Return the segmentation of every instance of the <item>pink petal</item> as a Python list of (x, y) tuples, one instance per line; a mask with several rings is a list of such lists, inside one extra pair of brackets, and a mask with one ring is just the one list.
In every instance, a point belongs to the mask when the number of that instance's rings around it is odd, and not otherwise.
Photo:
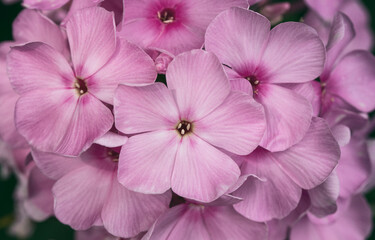
[(174, 129), (175, 125), (179, 123), (179, 112), (172, 94), (163, 83), (156, 83), (154, 84), (142, 87), (132, 87), (121, 85), (118, 88), (115, 96), (114, 105), (114, 109), (116, 125), (116, 128), (125, 133), (130, 134), (163, 129)]
[[(260, 60), (266, 43), (267, 43), (270, 31), (270, 23), (268, 19), (257, 13), (239, 8), (233, 8), (218, 15), (211, 23), (207, 29), (205, 39), (205, 46), (206, 50), (215, 53), (223, 64), (227, 65), (238, 71), (245, 67), (250, 68), (254, 72)], [(246, 31), (242, 28), (246, 25)]]
[(337, 165), (340, 154), (340, 149), (338, 144), (330, 132), (325, 120), (318, 118), (313, 118), (309, 129), (302, 141), (286, 150), (282, 152), (275, 153), (276, 162), (291, 179), (301, 187), (305, 189), (310, 189), (322, 183), (330, 174)]
[(355, 107), (359, 110), (365, 112), (369, 112), (375, 109), (375, 92), (372, 90), (375, 89), (375, 70), (373, 66), (375, 65), (375, 57), (369, 52), (360, 50), (356, 50), (346, 55), (338, 64), (333, 71), (327, 83), (327, 91), (333, 94), (336, 94)]
[(350, 42), (351, 42), (355, 35), (355, 31), (352, 23), (348, 17), (344, 14), (338, 13), (335, 17), (331, 26), (330, 34), (329, 39), (327, 45), (327, 59), (324, 72), (322, 75), (322, 79), (325, 79), (325, 74), (329, 74), (332, 69), (334, 64), (337, 60), (339, 56)]
[(347, 145), (341, 148), (341, 157), (337, 169), (337, 173), (340, 180), (340, 196), (344, 198), (348, 198), (354, 194), (359, 193), (360, 189), (365, 183), (367, 181), (371, 171), (371, 166), (368, 154), (367, 153), (367, 147), (366, 142), (362, 139), (357, 139), (353, 138)]
[(71, 54), (76, 76), (83, 78), (87, 78), (96, 72), (107, 62), (114, 53), (116, 49), (116, 42), (115, 25), (113, 15), (113, 13), (110, 13), (102, 8), (96, 7), (84, 9), (78, 12), (70, 18), (66, 26), (67, 30), (67, 34), (70, 46)]
[(228, 156), (195, 135), (190, 135), (182, 138), (180, 144), (176, 157), (171, 182), (173, 191), (180, 196), (202, 202), (209, 202), (216, 199), (222, 195), (234, 184), (235, 184), (240, 174), (237, 164)]
[(71, 6), (70, 4), (69, 10), (64, 18), (61, 23), (62, 26), (66, 26), (66, 24), (72, 16), (74, 16), (75, 13), (82, 9), (87, 8), (98, 6), (103, 0), (74, 0), (72, 1), (71, 2)]
[(308, 0), (304, 1), (308, 4), (308, 6), (314, 10), (327, 20), (331, 20), (334, 15), (339, 11), (340, 6), (341, 6), (344, 4), (345, 0), (331, 0), (328, 4), (326, 1), (322, 0)]
[(171, 192), (169, 191), (161, 195), (147, 194), (138, 193), (127, 190), (125, 187), (118, 183), (116, 177), (113, 177), (112, 184), (111, 193), (104, 205), (101, 216), (102, 216), (104, 227), (112, 234), (116, 236), (127, 237), (131, 237), (136, 235), (142, 231), (147, 231), (153, 223), (162, 213), (168, 209), (168, 206), (171, 199)]
[(239, 79), (232, 80), (230, 81), (232, 90), (234, 91), (238, 91), (246, 93), (251, 96), (253, 95), (253, 89), (251, 84), (249, 84), (249, 81), (243, 78)]
[(280, 83), (293, 83), (306, 82), (314, 79), (320, 75), (323, 69), (325, 58), (325, 50), (324, 45), (318, 36), (315, 30), (308, 26), (302, 23), (292, 22), (286, 22), (278, 25), (272, 29), (269, 37), (269, 41), (262, 58), (261, 63), (267, 70), (267, 76), (263, 77), (269, 82)]
[(67, 0), (23, 0), (23, 5), (28, 8), (34, 9), (45, 10), (53, 10), (61, 7), (69, 1)]
[(245, 157), (246, 160), (241, 167), (242, 174), (253, 174), (265, 180), (261, 181), (253, 177), (249, 177), (243, 185), (232, 194), (234, 195), (243, 198), (243, 201), (234, 205), (234, 208), (240, 213), (250, 219), (261, 222), (270, 220), (275, 217), (279, 219), (287, 216), (297, 206), (301, 196), (301, 188), (286, 174), (275, 163), (275, 154), (260, 148), (249, 155)]
[(47, 44), (52, 47), (65, 56), (68, 56), (69, 52), (68, 49), (67, 40), (58, 26), (49, 19), (43, 15), (39, 12), (31, 10), (26, 9), (21, 12), (13, 22), (13, 36), (16, 41), (21, 42), (30, 42), (39, 41)]
[(49, 89), (49, 91), (56, 89), (60, 89), (73, 88), (73, 85), (75, 78), (71, 68), (65, 57), (51, 47), (46, 44), (38, 42), (34, 42), (21, 46), (13, 47), (8, 56), (7, 62), (8, 64), (8, 75), (11, 83), (16, 92), (20, 94), (40, 89)]
[(172, 172), (179, 141), (179, 137), (175, 130), (170, 131), (161, 131), (141, 134), (130, 137), (127, 143), (122, 147), (119, 162), (119, 167), (118, 178), (119, 182), (129, 189), (133, 191), (150, 194), (163, 193), (170, 188)]
[(331, 175), (327, 178), (325, 182), (314, 188), (308, 191), (311, 203), (310, 212), (311, 213), (320, 218), (328, 215), (334, 213), (337, 209), (336, 202), (339, 196), (340, 187), (339, 180), (338, 176), (334, 170)]
[(106, 64), (97, 72), (87, 80), (87, 86), (90, 90), (90, 92), (98, 98), (110, 104), (113, 104), (114, 93), (119, 83), (123, 84), (136, 85), (149, 84), (154, 82), (156, 78), (156, 72), (153, 60), (143, 51), (137, 46), (130, 43), (123, 39), (118, 39), (116, 53), (111, 57), (110, 61)]
[(80, 158), (76, 157), (65, 157), (57, 154), (51, 153), (42, 152), (35, 149), (33, 149), (32, 152), (33, 159), (40, 170), (44, 174), (49, 178), (57, 180), (68, 174), (70, 172), (74, 170), (84, 166)]
[(302, 96), (288, 89), (272, 84), (266, 84), (260, 86), (258, 94), (254, 97), (264, 106), (267, 125), (266, 130), (260, 145), (265, 148), (271, 151), (280, 151), (284, 150), (300, 141), (306, 133), (311, 123), (312, 111), (311, 104)]
[(224, 71), (222, 66), (214, 54), (202, 51), (203, 50), (193, 50), (193, 51), (181, 54), (174, 59), (169, 66), (166, 75), (167, 82), (169, 89), (174, 90), (177, 102), (182, 118), (194, 120), (197, 120), (205, 116), (221, 104), (228, 95), (230, 91), (230, 84)]
[(56, 182), (53, 188), (53, 191), (55, 199), (55, 212), (56, 216), (62, 223), (70, 225), (73, 229), (80, 230), (85, 230), (92, 226), (101, 216), (101, 211), (110, 191), (109, 185), (110, 186), (112, 179), (113, 171), (107, 163), (102, 163), (100, 168), (95, 166), (88, 165), (84, 167), (71, 172)]
[(111, 148), (119, 147), (123, 145), (127, 142), (128, 138), (128, 137), (118, 134), (114, 133), (109, 131), (101, 137), (97, 139), (96, 139), (94, 143), (99, 144), (99, 145)]
[(201, 138), (211, 144), (217, 147), (222, 148), (233, 153), (241, 155), (246, 155), (253, 151), (258, 145), (263, 136), (266, 125), (265, 120), (263, 107), (246, 94), (238, 92), (231, 92), (221, 105), (205, 117), (194, 123), (194, 133)]
[(43, 175), (41, 171), (35, 166), (31, 171), (28, 178), (27, 187), (28, 196), (24, 203), (24, 207), (28, 214), (33, 220), (40, 221), (46, 220), (46, 219), (54, 214), (53, 207), (54, 202), (52, 192), (52, 188), (55, 181), (52, 180)]
[(332, 127), (331, 130), (333, 135), (340, 146), (341, 147), (342, 147), (349, 143), (351, 136), (351, 132), (350, 128), (344, 125), (340, 125), (340, 124)]

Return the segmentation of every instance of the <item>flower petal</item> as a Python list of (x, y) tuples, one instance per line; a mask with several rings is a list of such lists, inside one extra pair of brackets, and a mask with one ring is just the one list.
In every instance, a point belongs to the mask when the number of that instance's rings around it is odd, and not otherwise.
[(250, 96), (244, 93), (236, 92), (231, 92), (221, 105), (218, 107), (208, 115), (196, 122), (194, 122), (194, 133), (204, 140), (213, 145), (239, 155), (246, 155), (253, 151), (258, 145), (263, 136), (266, 125), (265, 121), (264, 112), (262, 105), (253, 100)]
[(116, 236), (120, 236), (125, 238), (134, 236), (143, 231), (147, 231), (153, 223), (162, 213), (168, 209), (168, 206), (171, 199), (171, 192), (169, 191), (161, 195), (136, 193), (128, 190), (117, 181), (116, 177), (113, 177), (111, 192), (104, 205), (101, 216), (102, 216), (104, 226), (108, 232)]
[(153, 83), (156, 78), (156, 72), (153, 60), (143, 51), (138, 47), (130, 43), (123, 39), (118, 39), (117, 44), (117, 49), (115, 55), (111, 57), (110, 61), (106, 64), (97, 72), (87, 80), (87, 86), (91, 93), (106, 103), (113, 104), (113, 101), (115, 90), (119, 84), (140, 85)]
[(120, 155), (118, 177), (119, 182), (129, 189), (133, 191), (150, 194), (164, 193), (166, 191), (170, 188), (172, 172), (179, 141), (179, 137), (175, 130), (170, 131), (162, 131), (146, 133), (130, 137), (127, 143), (122, 147)]
[(311, 104), (305, 98), (291, 90), (272, 84), (265, 84), (259, 87), (259, 92), (255, 97), (264, 107), (267, 124), (263, 138), (260, 144), (263, 147), (271, 151), (280, 151), (284, 150), (300, 141), (306, 133), (311, 123), (312, 111)]
[(93, 7), (91, 8), (87, 8), (79, 11), (69, 19), (66, 25), (68, 39), (69, 41), (72, 59), (76, 75), (84, 79), (90, 76), (99, 70), (104, 64), (108, 62), (110, 58), (114, 53), (116, 49), (116, 39), (115, 26), (113, 14), (99, 7)]
[(19, 46), (13, 47), (8, 55), (7, 64), (8, 62), (8, 74), (10, 82), (17, 93), (22, 94), (33, 90), (42, 89), (62, 89), (73, 88), (75, 78), (72, 70), (69, 64), (62, 54), (46, 44), (38, 42), (34, 42)]
[(116, 93), (114, 103), (114, 109), (116, 125), (116, 128), (125, 133), (130, 134), (165, 129), (173, 129), (175, 125), (179, 123), (179, 112), (172, 94), (163, 83), (156, 83), (154, 84), (142, 87), (131, 87), (123, 85), (119, 86)]
[(306, 82), (314, 79), (320, 75), (323, 69), (325, 60), (325, 47), (314, 29), (302, 23), (292, 22), (288, 22), (286, 23), (281, 23), (271, 30), (268, 44), (264, 52), (261, 62), (267, 70), (267, 76), (264, 77), (268, 82), (279, 83), (293, 83)]
[(205, 116), (221, 104), (228, 95), (231, 89), (229, 81), (224, 71), (222, 66), (214, 54), (202, 51), (203, 50), (193, 50), (193, 51), (181, 54), (174, 59), (170, 64), (167, 70), (166, 75), (167, 83), (170, 90), (175, 90), (175, 95), (180, 112), (182, 118), (189, 120), (197, 120)]
[(275, 162), (276, 160), (274, 154), (259, 147), (256, 151), (245, 157), (246, 160), (241, 167), (242, 174), (250, 175), (251, 174), (266, 180), (263, 181), (251, 176), (247, 178), (243, 185), (234, 192), (233, 195), (243, 198), (243, 201), (234, 205), (234, 208), (240, 213), (250, 219), (261, 222), (271, 220), (272, 218), (276, 218), (280, 219), (287, 216), (292, 210), (296, 208), (300, 199), (302, 191), (300, 187), (295, 184), (292, 179), (279, 168)]
[(53, 10), (61, 7), (69, 1), (67, 0), (24, 0), (23, 3), (24, 6), (28, 8), (42, 10)]
[[(237, 8), (233, 8), (220, 14), (212, 21), (207, 29), (205, 39), (205, 47), (207, 51), (215, 53), (223, 64), (227, 65), (238, 71), (246, 66), (254, 71), (257, 67), (267, 42), (270, 31), (270, 23), (268, 19), (261, 15), (252, 11), (245, 9)], [(244, 26), (246, 27), (246, 31), (244, 31)]]
[(182, 138), (176, 157), (176, 161), (174, 166), (171, 183), (173, 191), (183, 197), (202, 202), (210, 202), (216, 199), (222, 195), (234, 184), (235, 184), (240, 174), (237, 164), (228, 156), (195, 135), (187, 135)]
[(331, 173), (336, 166), (340, 157), (340, 147), (332, 135), (326, 122), (320, 118), (313, 118), (309, 130), (301, 141), (297, 144), (282, 152), (275, 153), (275, 157), (278, 161), (275, 161), (291, 179), (301, 187), (305, 189), (310, 189), (322, 183)]

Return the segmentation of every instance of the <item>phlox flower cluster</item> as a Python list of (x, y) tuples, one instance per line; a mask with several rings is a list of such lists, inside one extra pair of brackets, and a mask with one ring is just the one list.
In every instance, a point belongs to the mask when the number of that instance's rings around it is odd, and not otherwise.
[[(23, 9), (12, 24), (14, 41), (0, 42), (0, 156), (3, 172), (9, 168), (20, 180), (15, 197), (18, 215), (12, 229), (13, 234), (27, 237), (32, 227), (30, 220), (43, 221), (52, 216), (75, 230), (77, 240), (131, 239), (156, 240), (172, 239), (183, 240), (265, 240), (308, 240), (364, 240), (371, 230), (372, 213), (363, 195), (375, 185), (375, 141), (369, 138), (375, 124), (368, 114), (375, 110), (375, 58), (371, 53), (373, 38), (369, 28), (367, 10), (356, 0), (274, 2), (269, 0), (23, 0)], [(284, 15), (306, 12), (303, 22), (284, 22)]]

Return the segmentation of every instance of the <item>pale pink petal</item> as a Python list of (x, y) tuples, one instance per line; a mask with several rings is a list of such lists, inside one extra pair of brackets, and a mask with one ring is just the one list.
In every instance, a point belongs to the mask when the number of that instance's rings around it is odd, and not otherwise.
[(259, 87), (259, 92), (255, 97), (264, 107), (267, 125), (266, 130), (260, 145), (265, 148), (271, 151), (280, 151), (284, 150), (300, 141), (306, 133), (311, 123), (312, 111), (311, 104), (305, 98), (289, 89), (271, 84), (266, 84)]
[(123, 85), (119, 86), (116, 93), (114, 103), (114, 108), (116, 128), (125, 133), (130, 134), (163, 129), (174, 129), (175, 125), (179, 123), (179, 112), (172, 94), (164, 84), (160, 83), (156, 83), (154, 84), (142, 87), (131, 87)]
[(325, 50), (324, 45), (314, 29), (302, 23), (292, 22), (285, 23), (282, 23), (273, 28), (270, 34), (268, 44), (262, 57), (261, 64), (267, 70), (265, 78), (268, 82), (281, 83), (293, 83), (306, 82), (314, 79), (320, 75), (323, 69), (325, 60)]
[(112, 132), (108, 132), (101, 137), (95, 140), (94, 143), (98, 144), (102, 146), (108, 147), (110, 148), (119, 147), (123, 145), (127, 142), (128, 138), (128, 137), (118, 134)]
[(369, 158), (367, 151), (367, 147), (366, 142), (362, 139), (358, 139), (352, 138), (352, 140), (345, 146), (341, 148), (341, 157), (337, 169), (337, 173), (340, 180), (340, 196), (344, 198), (348, 198), (354, 194), (359, 193), (360, 189), (366, 182), (370, 174), (371, 170), (371, 166)]
[(201, 50), (193, 50), (193, 51), (181, 54), (174, 59), (169, 66), (166, 75), (167, 82), (169, 89), (174, 90), (181, 117), (192, 120), (197, 120), (203, 117), (220, 105), (229, 94), (231, 87), (226, 75), (221, 64), (215, 55)]
[(234, 192), (233, 195), (243, 198), (243, 201), (234, 205), (234, 208), (240, 213), (250, 219), (261, 222), (270, 220), (275, 217), (279, 219), (285, 217), (295, 208), (296, 208), (300, 199), (302, 190), (295, 182), (277, 166), (274, 154), (263, 149), (260, 148), (255, 151), (246, 157), (246, 160), (241, 167), (242, 174), (249, 175), (255, 175), (265, 180), (262, 181), (251, 176), (250, 176), (241, 187)]
[(249, 82), (249, 81), (243, 78), (239, 79), (232, 80), (230, 81), (232, 90), (234, 91), (238, 91), (243, 92), (251, 96), (253, 95), (253, 90), (252, 86)]
[(339, 215), (336, 216), (336, 220), (328, 224), (315, 224), (306, 217), (300, 221), (292, 228), (291, 235), (291, 240), (301, 240), (299, 239), (314, 240), (318, 239), (325, 240), (340, 240), (344, 239), (357, 240), (365, 240), (371, 231), (372, 219), (370, 206), (362, 196), (358, 195), (351, 199), (349, 206), (341, 211)]
[(33, 159), (40, 170), (44, 174), (49, 178), (57, 180), (66, 175), (70, 172), (74, 170), (84, 166), (84, 164), (79, 157), (65, 157), (57, 154), (51, 153), (42, 152), (35, 149), (33, 149), (31, 153), (32, 153)]
[(52, 47), (65, 56), (68, 56), (68, 45), (66, 37), (63, 34), (61, 29), (54, 23), (49, 19), (43, 15), (39, 12), (31, 10), (26, 9), (21, 12), (14, 21), (12, 26), (13, 30), (13, 38), (18, 42), (33, 42), (39, 41), (47, 44)]
[(68, 13), (66, 13), (66, 15), (62, 21), (61, 24), (64, 27), (69, 20), (76, 12), (85, 8), (94, 7), (99, 5), (103, 0), (73, 0), (72, 2), (71, 0), (71, 5), (70, 5)]
[(81, 10), (71, 17), (66, 25), (68, 38), (70, 46), (71, 54), (76, 76), (83, 78), (87, 78), (99, 70), (107, 62), (114, 53), (116, 49), (116, 35), (113, 14), (99, 7), (94, 7)]
[(101, 216), (102, 216), (104, 226), (108, 232), (116, 236), (127, 237), (131, 237), (136, 235), (142, 231), (147, 231), (153, 223), (162, 213), (168, 209), (168, 206), (171, 199), (171, 192), (169, 191), (161, 195), (147, 194), (138, 193), (127, 190), (124, 186), (117, 182), (116, 176), (113, 177), (112, 184), (111, 193), (104, 205)]
[(343, 5), (346, 0), (332, 0), (328, 2), (327, 2), (324, 0), (305, 0), (305, 1), (308, 5), (311, 8), (318, 13), (324, 18), (327, 20), (331, 20), (334, 15), (338, 12), (339, 8)]
[(266, 125), (263, 107), (248, 95), (244, 93), (236, 92), (231, 92), (221, 105), (218, 107), (208, 115), (196, 122), (194, 122), (193, 130), (195, 134), (204, 140), (213, 145), (239, 155), (247, 155), (258, 146), (263, 136)]
[(330, 174), (336, 166), (340, 157), (340, 147), (332, 135), (326, 122), (320, 118), (313, 118), (309, 129), (302, 141), (286, 150), (282, 152), (273, 153), (277, 161), (275, 161), (291, 179), (301, 187), (305, 189), (310, 189), (322, 183)]
[(91, 145), (96, 139), (101, 137), (111, 129), (114, 121), (111, 110), (96, 98), (88, 94), (80, 97), (75, 110), (73, 117), (72, 117), (67, 131), (60, 142), (56, 152), (64, 155), (69, 155), (76, 156), (90, 147)]
[(109, 240), (118, 240), (118, 238), (114, 236), (113, 236), (106, 231), (104, 227), (93, 227), (85, 231), (75, 231), (74, 239), (77, 240), (104, 240), (102, 239)]
[(119, 84), (138, 85), (154, 83), (156, 76), (156, 72), (153, 60), (142, 50), (138, 47), (130, 43), (123, 39), (118, 39), (116, 53), (111, 57), (110, 61), (106, 64), (97, 72), (87, 80), (87, 86), (91, 93), (106, 103), (113, 104), (113, 101), (115, 90)]
[(329, 39), (327, 45), (327, 60), (325, 65), (325, 69), (320, 79), (325, 79), (325, 75), (329, 73), (333, 67), (339, 56), (355, 36), (355, 31), (352, 23), (346, 15), (342, 13), (338, 13), (335, 17), (331, 26), (330, 34)]
[(179, 136), (174, 129), (171, 131), (161, 131), (142, 134), (130, 137), (127, 143), (122, 147), (120, 155), (118, 177), (119, 182), (129, 189), (135, 191), (150, 194), (163, 193), (169, 189), (171, 185), (171, 179), (176, 153), (178, 148)]
[(21, 46), (13, 47), (8, 56), (7, 62), (8, 64), (8, 75), (11, 83), (16, 92), (20, 94), (39, 89), (49, 89), (46, 91), (51, 91), (57, 89), (73, 88), (74, 81), (75, 79), (74, 74), (69, 64), (62, 54), (46, 44), (38, 42), (34, 42)]
[(309, 208), (309, 212), (320, 218), (328, 215), (334, 213), (337, 209), (336, 202), (339, 196), (340, 186), (338, 177), (336, 171), (333, 171), (331, 175), (327, 178), (325, 182), (314, 188), (308, 191), (311, 203), (311, 207)]
[(350, 128), (344, 125), (340, 125), (340, 124), (332, 127), (331, 130), (334, 137), (340, 146), (341, 147), (342, 147), (349, 143), (351, 136), (351, 132)]
[(35, 166), (31, 171), (28, 177), (27, 186), (27, 191), (28, 195), (24, 203), (25, 210), (32, 219), (38, 221), (42, 221), (46, 219), (54, 214), (53, 205), (54, 207), (54, 202), (52, 192), (52, 188), (55, 181), (48, 178)]
[(56, 182), (53, 188), (53, 192), (55, 199), (55, 215), (62, 223), (70, 225), (74, 229), (79, 230), (83, 230), (87, 229), (93, 225), (101, 215), (101, 211), (110, 191), (110, 185), (112, 180), (113, 170), (108, 164), (103, 162), (100, 167), (88, 165), (84, 167), (71, 172)]
[(236, 163), (228, 156), (195, 135), (187, 135), (182, 138), (180, 144), (176, 157), (171, 181), (172, 189), (175, 193), (183, 197), (203, 202), (210, 202), (216, 199), (222, 195), (234, 184), (235, 184), (240, 174), (240, 171)]
[[(205, 46), (206, 50), (215, 53), (223, 64), (227, 65), (238, 71), (245, 67), (249, 68), (249, 71), (255, 71), (261, 58), (264, 48), (267, 43), (270, 31), (270, 23), (268, 19), (257, 13), (239, 8), (233, 8), (218, 15), (211, 23), (207, 29), (205, 39)], [(245, 26), (246, 31), (243, 30)]]
[(23, 5), (28, 8), (34, 9), (45, 10), (53, 10), (61, 7), (69, 1), (67, 0), (23, 0)]
[(346, 54), (338, 64), (333, 71), (327, 83), (327, 90), (331, 93), (339, 96), (359, 110), (365, 112), (369, 112), (375, 109), (375, 91), (372, 90), (375, 89), (375, 68), (373, 67), (375, 64), (375, 57), (370, 52), (359, 50)]

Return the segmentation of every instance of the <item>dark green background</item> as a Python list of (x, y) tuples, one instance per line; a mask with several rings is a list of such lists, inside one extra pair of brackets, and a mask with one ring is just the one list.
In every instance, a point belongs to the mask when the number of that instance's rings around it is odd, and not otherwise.
[[(0, 240), (15, 240), (18, 238), (10, 237), (7, 233), (8, 227), (14, 217), (14, 213), (13, 192), (17, 182), (15, 176), (13, 175), (8, 179), (4, 180), (0, 179)], [(33, 240), (68, 240), (73, 239), (74, 232), (71, 228), (60, 223), (55, 218), (51, 218), (44, 222), (35, 224), (34, 234), (28, 239)], [(17, 15), (22, 9), (21, 4), (7, 5), (0, 3), (0, 41), (8, 40), (12, 40), (12, 22)], [(363, 0), (364, 3), (368, 8), (371, 14), (372, 29), (375, 33), (375, 0)], [(375, 191), (371, 191), (366, 197), (375, 213)], [(294, 20), (298, 20), (300, 16), (290, 16), (286, 19)], [(368, 239), (375, 239), (375, 230), (372, 234)]]

